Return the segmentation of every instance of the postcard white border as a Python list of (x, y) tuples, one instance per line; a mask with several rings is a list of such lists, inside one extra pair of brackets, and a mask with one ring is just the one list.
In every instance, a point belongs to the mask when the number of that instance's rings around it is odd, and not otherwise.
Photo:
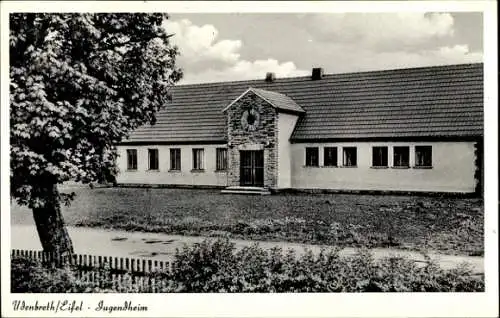
[[(497, 33), (497, 9), (495, 1), (418, 1), (384, 2), (380, 1), (354, 2), (158, 2), (152, 2), (32, 1), (2, 1), (1, 6), (1, 132), (1, 182), (2, 296), (2, 316), (15, 317), (65, 317), (68, 313), (38, 312), (13, 312), (11, 302), (16, 299), (45, 301), (62, 299), (81, 300), (88, 306), (95, 306), (98, 300), (103, 299), (110, 303), (118, 303), (129, 299), (135, 304), (146, 305), (151, 309), (142, 316), (153, 317), (303, 317), (400, 317), (492, 317), (498, 315), (498, 152)], [(34, 294), (10, 294), (10, 243), (9, 144), (9, 132), (8, 109), (9, 102), (8, 39), (8, 13), (13, 12), (74, 12), (78, 11), (119, 12), (137, 11), (144, 12), (160, 11), (174, 13), (272, 12), (362, 12), (435, 11), (443, 12), (460, 11), (482, 11), (484, 17), (485, 109), (485, 233), (486, 239), (485, 252), (486, 293), (445, 293), (321, 294), (87, 294)], [(102, 313), (89, 310), (72, 316), (104, 317)], [(138, 313), (117, 312), (106, 316), (137, 317)]]

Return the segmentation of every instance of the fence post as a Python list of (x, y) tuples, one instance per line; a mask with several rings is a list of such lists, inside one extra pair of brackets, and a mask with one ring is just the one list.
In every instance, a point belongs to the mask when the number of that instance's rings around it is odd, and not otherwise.
[[(166, 283), (164, 272), (170, 270), (170, 262), (166, 261), (138, 258), (118, 257), (84, 254), (78, 254), (62, 255), (58, 253), (40, 251), (11, 249), (11, 257), (22, 256), (29, 258), (35, 261), (40, 261), (44, 264), (55, 265), (60, 265), (62, 261), (66, 265), (70, 265), (75, 273), (75, 277), (93, 287), (102, 287), (106, 285), (111, 286), (115, 289), (122, 287), (125, 282), (130, 291), (141, 292), (159, 292)], [(104, 280), (112, 280), (109, 283)], [(130, 275), (123, 275), (126, 273)]]
[(97, 257), (94, 255), (92, 255), (92, 270), (91, 270), (93, 282), (93, 283), (95, 287), (97, 282), (98, 284), (97, 278), (98, 272), (96, 272), (97, 264)]
[(84, 280), (85, 282), (89, 282), (89, 276), (87, 271), (88, 265), (88, 255), (84, 254), (86, 255), (83, 255), (83, 268), (86, 270), (82, 273), (84, 276)]
[[(109, 281), (110, 279), (111, 281), (111, 261), (112, 257), (109, 257), (109, 258), (105, 256), (104, 259), (104, 265), (106, 269), (106, 275), (105, 279)], [(109, 286), (109, 283), (106, 285)]]
[(153, 270), (153, 264), (151, 259), (150, 259), (146, 262), (148, 262), (148, 271), (149, 275), (147, 277), (148, 284), (153, 292), (154, 292), (154, 287), (153, 283), (154, 279), (152, 278)]
[(112, 272), (110, 276), (111, 280), (112, 289), (114, 290), (118, 289), (116, 287), (116, 274)]
[[(120, 257), (120, 267), (119, 267), (122, 272), (124, 270), (125, 270), (124, 260), (123, 257)], [(120, 286), (122, 286), (123, 288), (124, 282), (124, 278), (125, 278), (123, 273), (121, 272), (120, 275)]]
[(118, 259), (117, 257), (111, 257), (110, 265), (112, 276), (111, 274), (113, 290), (117, 290), (118, 283), (117, 282), (118, 277), (116, 271), (113, 271), (117, 269)]
[(56, 266), (58, 267), (62, 266), (63, 262), (64, 264), (63, 256), (60, 252), (56, 253)]
[(47, 253), (47, 265), (50, 265), (52, 268), (54, 265), (54, 259), (53, 255), (54, 257), (53, 253), (49, 252), (45, 252)]

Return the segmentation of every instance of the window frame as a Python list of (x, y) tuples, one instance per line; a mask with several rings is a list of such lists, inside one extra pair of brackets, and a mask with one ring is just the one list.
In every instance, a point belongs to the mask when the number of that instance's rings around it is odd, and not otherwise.
[[(138, 156), (137, 149), (126, 149), (127, 159), (127, 171), (137, 171), (138, 167), (138, 162), (137, 158)], [(133, 153), (133, 158), (136, 159), (131, 162), (131, 153)]]
[[(170, 148), (170, 167), (169, 171), (181, 171), (182, 168), (181, 163), (181, 148)], [(178, 168), (177, 166), (178, 164)]]
[[(319, 167), (319, 147), (305, 147), (305, 167)], [(315, 162), (313, 162), (311, 163), (309, 159), (311, 158), (310, 155), (310, 151), (314, 151), (316, 152), (315, 157), (311, 157), (314, 158), (315, 158)]]
[[(204, 152), (204, 148), (192, 148), (192, 171), (203, 171), (205, 170), (204, 165), (204, 156), (205, 156)], [(199, 157), (197, 154), (198, 152), (202, 154)]]
[[(408, 146), (393, 146), (393, 163), (392, 167), (395, 168), (406, 169), (410, 167), (410, 147)], [(398, 164), (400, 161), (396, 159), (397, 154), (398, 156), (397, 149), (404, 149), (402, 148), (406, 149), (406, 153), (407, 157), (406, 165)]]
[[(356, 168), (357, 166), (358, 161), (357, 154), (357, 147), (355, 146), (349, 146), (345, 147), (342, 147), (342, 167), (352, 168)], [(354, 164), (346, 164), (346, 151), (349, 150), (354, 150), (354, 157), (355, 161)]]
[[(328, 146), (323, 148), (323, 166), (326, 167), (338, 167), (338, 147), (336, 146)], [(334, 155), (334, 162), (332, 161), (333, 164), (330, 163), (328, 159), (327, 156), (328, 153), (333, 153)]]
[[(372, 168), (388, 168), (389, 166), (389, 157), (388, 146), (372, 146)], [(380, 156), (379, 158), (374, 157), (377, 155), (381, 155)], [(377, 161), (374, 159), (379, 159), (379, 162), (375, 162)], [(385, 153), (379, 151), (384, 151), (385, 149)], [(384, 161), (385, 158), (385, 163)]]
[[(158, 148), (148, 148), (148, 170), (151, 171), (159, 171), (159, 152)], [(156, 166), (154, 169), (152, 166), (151, 162), (154, 162)], [(152, 153), (153, 154), (155, 154), (155, 156), (153, 159), (155, 159), (156, 160), (152, 161)]]
[[(227, 171), (228, 169), (228, 149), (223, 147), (219, 147), (217, 148), (216, 149), (216, 171)], [(220, 158), (220, 155), (223, 154), (222, 158)]]
[[(432, 146), (430, 145), (418, 145), (416, 146), (415, 147), (415, 159), (414, 168), (423, 168), (421, 169), (431, 168), (433, 167), (433, 163)], [(419, 160), (420, 161), (418, 157), (419, 149), (421, 150), (425, 149), (429, 150), (429, 159), (427, 160), (424, 158), (424, 162), (425, 161), (429, 161), (430, 164), (419, 164)]]

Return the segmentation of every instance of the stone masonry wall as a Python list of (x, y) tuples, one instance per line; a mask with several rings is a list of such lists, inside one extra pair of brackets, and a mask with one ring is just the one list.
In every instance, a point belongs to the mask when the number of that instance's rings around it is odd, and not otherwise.
[[(240, 150), (264, 150), (264, 187), (273, 188), (277, 186), (278, 152), (277, 137), (277, 110), (253, 92), (248, 92), (247, 94), (231, 106), (226, 112), (228, 140), (228, 186), (236, 186), (240, 185)], [(250, 131), (243, 129), (241, 122), (242, 114), (252, 106), (259, 112), (260, 116), (259, 123), (255, 131)]]

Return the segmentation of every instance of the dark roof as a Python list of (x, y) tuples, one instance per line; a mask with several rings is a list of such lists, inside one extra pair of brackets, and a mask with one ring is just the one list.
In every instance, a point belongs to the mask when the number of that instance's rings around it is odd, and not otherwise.
[(271, 91), (255, 88), (251, 88), (252, 91), (276, 108), (280, 110), (301, 113), (305, 112), (296, 102), (287, 95)]
[(222, 110), (224, 112), (228, 109), (241, 98), (250, 92), (252, 92), (259, 96), (263, 99), (273, 107), (282, 111), (296, 113), (300, 114), (306, 112), (289, 97), (283, 94), (275, 92), (250, 87), (242, 94), (234, 100)]
[(225, 116), (222, 110), (250, 87), (263, 90), (275, 97), (286, 95), (305, 111), (299, 120), (291, 137), (292, 141), (343, 138), (448, 137), (475, 137), (483, 135), (483, 63), (477, 63), (352, 73), (325, 75), (320, 80), (312, 80), (310, 76), (289, 78), (278, 78), (271, 82), (260, 80), (184, 85), (180, 85), (172, 88), (172, 102), (157, 114), (157, 125), (141, 127), (132, 133), (128, 142), (205, 142), (225, 140)]

